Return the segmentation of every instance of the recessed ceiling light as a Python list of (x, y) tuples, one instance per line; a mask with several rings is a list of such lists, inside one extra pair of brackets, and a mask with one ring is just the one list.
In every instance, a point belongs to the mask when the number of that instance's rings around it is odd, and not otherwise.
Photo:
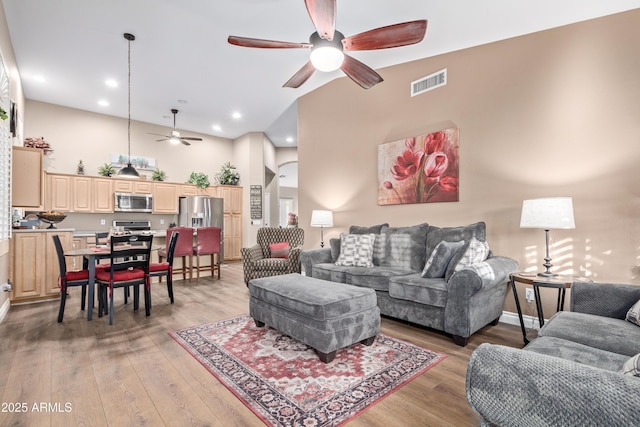
[(32, 76), (34, 80), (40, 83), (42, 83), (46, 82), (45, 78), (43, 76), (39, 75)]
[(105, 84), (109, 87), (115, 88), (118, 87), (118, 82), (112, 79), (107, 79), (105, 82)]
[(163, 115), (162, 118), (166, 119), (170, 119), (173, 117), (169, 115)]
[(216, 124), (217, 125), (213, 125), (212, 127), (214, 131), (220, 131), (222, 130), (221, 126)]
[(180, 99), (176, 102), (183, 104), (187, 104), (189, 102), (186, 100)]
[(286, 142), (291, 143), (295, 140), (291, 137), (287, 137), (286, 140)]
[(109, 106), (109, 102), (106, 100), (102, 99), (98, 101), (98, 104), (101, 106), (105, 106), (103, 107)]
[(236, 111), (232, 113), (232, 117), (235, 119), (239, 119), (243, 116), (242, 115), (241, 113)]

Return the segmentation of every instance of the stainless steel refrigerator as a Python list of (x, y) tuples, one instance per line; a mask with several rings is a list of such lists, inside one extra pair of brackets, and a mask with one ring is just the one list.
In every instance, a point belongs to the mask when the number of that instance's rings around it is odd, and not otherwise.
[(212, 226), (221, 228), (221, 259), (224, 260), (224, 214), (223, 199), (203, 196), (190, 196), (188, 197), (180, 197), (179, 202), (179, 206), (178, 225), (182, 227), (191, 227), (195, 228)]

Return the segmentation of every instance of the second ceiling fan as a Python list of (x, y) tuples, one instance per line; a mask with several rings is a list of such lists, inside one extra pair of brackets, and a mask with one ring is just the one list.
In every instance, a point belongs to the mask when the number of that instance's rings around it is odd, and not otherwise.
[(343, 51), (371, 50), (391, 48), (419, 43), (425, 36), (427, 25), (427, 20), (417, 20), (373, 29), (353, 36), (347, 37), (335, 29), (336, 13), (336, 0), (305, 0), (306, 8), (317, 31), (310, 36), (309, 43), (299, 43), (278, 41), (232, 36), (228, 36), (228, 43), (239, 46), (258, 48), (311, 48), (310, 60), (284, 84), (284, 87), (297, 88), (307, 81), (316, 69), (323, 71), (332, 71), (340, 68), (345, 74), (362, 87), (366, 89), (370, 88), (383, 80), (379, 74), (366, 65), (350, 56), (346, 55)]
[(178, 144), (181, 143), (187, 146), (191, 145), (190, 141), (202, 141), (202, 138), (196, 137), (182, 137), (179, 131), (176, 130), (176, 116), (179, 110), (175, 109), (171, 109), (173, 116), (173, 129), (170, 135), (165, 135), (154, 133), (148, 133), (150, 134), (164, 137), (164, 138), (156, 140), (156, 142), (167, 141), (174, 144)]

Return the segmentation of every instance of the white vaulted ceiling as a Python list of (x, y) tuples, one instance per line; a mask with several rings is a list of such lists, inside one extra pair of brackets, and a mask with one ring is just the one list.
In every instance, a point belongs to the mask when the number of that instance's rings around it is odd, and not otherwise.
[[(226, 38), (231, 35), (306, 43), (314, 29), (302, 0), (112, 0), (108, 1), (66, 0), (2, 0), (26, 98), (121, 117), (127, 117), (127, 43), (122, 34), (128, 31), (136, 36), (131, 49), (132, 72), (131, 113), (134, 120), (172, 127), (171, 108), (179, 108), (177, 129), (234, 139), (251, 131), (265, 131), (276, 146), (296, 145), (296, 99), (307, 92), (344, 75), (340, 70), (326, 74), (317, 72), (299, 89), (282, 88), (283, 84), (308, 60), (308, 49), (251, 49), (229, 45)], [(384, 50), (352, 53), (355, 58), (376, 69), (640, 7), (640, 0), (483, 0), (434, 1), (416, 0), (337, 0), (337, 28), (347, 36), (382, 26), (418, 19), (429, 20), (426, 38), (417, 45)], [(113, 79), (120, 84), (116, 89), (105, 86), (106, 79)], [(231, 117), (236, 110), (243, 116), (238, 119)], [(108, 101), (108, 106), (98, 105), (99, 100)], [(36, 81), (37, 76), (44, 76), (45, 82)]]

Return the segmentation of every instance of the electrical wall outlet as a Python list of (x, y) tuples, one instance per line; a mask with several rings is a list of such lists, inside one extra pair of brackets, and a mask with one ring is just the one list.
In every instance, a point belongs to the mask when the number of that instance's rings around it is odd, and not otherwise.
[(12, 286), (10, 282), (3, 284), (0, 287), (0, 291), (9, 292), (13, 291), (12, 290)]
[(163, 225), (164, 225), (165, 222), (164, 219), (160, 219), (160, 224)]
[(101, 219), (100, 222), (101, 225), (105, 225), (106, 224), (106, 220), (105, 219)]
[(526, 288), (525, 293), (525, 297), (528, 302), (532, 302), (535, 298), (534, 296), (534, 292), (532, 288)]

